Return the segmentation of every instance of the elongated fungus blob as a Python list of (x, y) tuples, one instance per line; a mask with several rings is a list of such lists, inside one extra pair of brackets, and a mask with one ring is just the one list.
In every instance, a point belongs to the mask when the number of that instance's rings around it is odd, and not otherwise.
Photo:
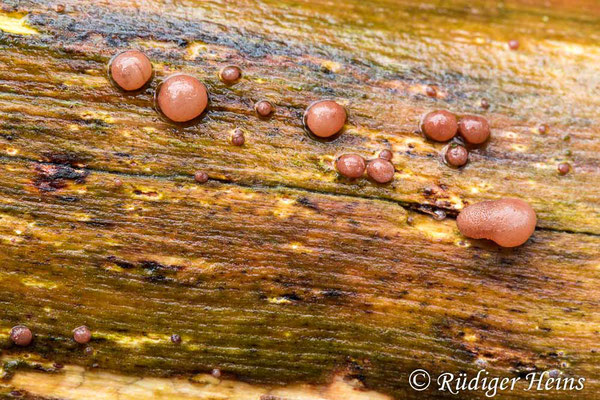
[(524, 244), (534, 232), (536, 223), (536, 216), (535, 212), (529, 204), (523, 200), (511, 198), (491, 201), (485, 201), (468, 206), (457, 216), (457, 224), (458, 228), (462, 234), (468, 237), (476, 239), (489, 239), (504, 247), (515, 247)]
[(308, 107), (305, 113), (304, 118), (306, 126), (311, 133), (320, 138), (328, 138), (333, 136), (340, 132), (343, 128), (347, 118), (347, 114), (345, 108), (332, 100), (323, 100), (314, 103)]
[(134, 91), (140, 89), (149, 81), (152, 75), (152, 64), (146, 55), (140, 51), (136, 50), (128, 50), (116, 56), (110, 63), (110, 71), (111, 77), (116, 84), (124, 90), (129, 91)]
[(160, 85), (157, 95), (157, 101), (160, 111), (169, 119), (176, 122), (185, 122), (190, 121), (201, 115), (207, 107), (208, 101), (208, 94), (205, 85), (195, 78), (189, 75), (181, 74), (176, 74), (169, 77)]
[(472, 115), (468, 115), (461, 118), (458, 125), (458, 131), (468, 144), (480, 144), (485, 142), (490, 137), (490, 129), (488, 121), (483, 117)]
[(427, 137), (433, 140), (443, 142), (450, 140), (456, 135), (458, 127), (457, 119), (453, 114), (445, 110), (437, 110), (429, 113), (425, 115), (421, 123), (421, 130)]
[(353, 179), (358, 178), (362, 176), (366, 168), (365, 161), (362, 157), (356, 154), (345, 154), (338, 158), (336, 162), (336, 167), (339, 173), (344, 176)]

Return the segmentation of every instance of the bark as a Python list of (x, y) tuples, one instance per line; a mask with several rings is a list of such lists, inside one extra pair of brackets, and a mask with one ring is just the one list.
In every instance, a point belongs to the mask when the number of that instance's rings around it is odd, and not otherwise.
[[(424, 398), (408, 386), (409, 372), (421, 367), (433, 373), (487, 370), (494, 376), (523, 377), (529, 372), (559, 370), (563, 377), (586, 377), (584, 391), (516, 391), (502, 393), (508, 398), (594, 398), (599, 389), (600, 289), (600, 177), (598, 123), (600, 56), (593, 41), (599, 36), (600, 8), (592, 1), (553, 2), (549, 8), (532, 1), (510, 1), (501, 6), (489, 1), (412, 2), (382, 0), (337, 2), (113, 1), (64, 1), (64, 13), (47, 1), (4, 1), (0, 22), (0, 283), (3, 389), (44, 398), (86, 398), (76, 387), (109, 396), (151, 397), (140, 386), (167, 398), (225, 396), (229, 398), (341, 398), (343, 389), (365, 398)], [(464, 239), (452, 219), (466, 204), (509, 196), (530, 201), (538, 216), (538, 228), (526, 246), (503, 250), (489, 242)], [(454, 171), (439, 161), (443, 145), (426, 141), (418, 132), (418, 120), (425, 111), (444, 107), (459, 114), (484, 113), (493, 128), (490, 143), (471, 152), (468, 167)], [(199, 123), (178, 127), (160, 118), (153, 107), (154, 88), (167, 74), (182, 71), (196, 75), (210, 87), (210, 109)], [(106, 77), (106, 64), (117, 51), (132, 47), (144, 49), (156, 67), (153, 83), (145, 92), (127, 96), (113, 87)], [(349, 122), (344, 134), (332, 143), (317, 142), (306, 136), (301, 123), (305, 106), (320, 98), (335, 98), (348, 108)], [(396, 178), (389, 186), (340, 178), (331, 164), (339, 154), (353, 152), (372, 159), (384, 147), (393, 150)], [(15, 324), (26, 324), (36, 335), (30, 348), (12, 347), (7, 334)], [(218, 70), (228, 64), (239, 64), (245, 77), (230, 88), (218, 82)], [(93, 330), (90, 349), (72, 342), (72, 328), (85, 324)], [(253, 102), (268, 98), (277, 108), (268, 121), (254, 116)], [(237, 148), (227, 141), (235, 127), (246, 131), (246, 145)], [(192, 180), (195, 170), (205, 170), (212, 180), (201, 186)], [(568, 160), (575, 169), (564, 177), (557, 173), (556, 164)], [(214, 367), (223, 371), (222, 383), (206, 376)], [(436, 208), (450, 217), (439, 222), (428, 215)], [(432, 398), (453, 396), (432, 388), (424, 394)], [(428, 83), (437, 87), (437, 99), (424, 95)], [(507, 50), (506, 41), (520, 39), (519, 51)], [(482, 97), (492, 105), (486, 112), (479, 107)], [(183, 337), (180, 345), (170, 342), (172, 333)], [(536, 128), (543, 122), (550, 127), (544, 135)], [(482, 391), (462, 396), (479, 399)]]

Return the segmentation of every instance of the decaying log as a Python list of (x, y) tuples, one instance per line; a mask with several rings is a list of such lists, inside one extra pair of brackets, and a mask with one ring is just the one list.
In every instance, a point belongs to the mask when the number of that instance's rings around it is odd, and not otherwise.
[[(19, 394), (36, 398), (122, 398), (340, 399), (354, 395), (357, 399), (444, 398), (451, 395), (431, 388), (424, 394), (410, 388), (407, 377), (415, 369), (474, 373), (483, 368), (498, 376), (522, 376), (536, 370), (587, 378), (584, 391), (502, 392), (503, 398), (595, 398), (600, 388), (600, 288), (600, 138), (598, 134), (600, 67), (600, 9), (594, 1), (551, 2), (550, 7), (523, 0), (497, 4), (487, 1), (347, 1), (343, 3), (320, 1), (63, 1), (64, 11), (52, 1), (4, 1), (0, 18), (0, 284), (3, 395)], [(525, 246), (503, 250), (491, 243), (466, 239), (457, 231), (453, 218), (466, 204), (508, 196), (526, 199), (538, 213), (538, 230)], [(470, 153), (469, 165), (459, 171), (440, 162), (441, 145), (425, 140), (417, 130), (422, 112), (445, 107), (459, 114), (484, 113), (492, 125), (491, 143)], [(153, 106), (154, 89), (163, 77), (178, 70), (195, 74), (208, 85), (211, 96), (208, 114), (198, 123), (182, 127), (160, 119)], [(153, 61), (156, 77), (146, 92), (125, 96), (106, 79), (106, 63), (118, 51), (132, 47), (143, 49)], [(318, 142), (305, 135), (301, 117), (308, 103), (326, 96), (346, 105), (350, 119), (345, 133), (333, 143)], [(339, 178), (331, 162), (339, 155), (350, 151), (372, 159), (384, 147), (394, 151), (395, 179), (389, 186)], [(33, 345), (22, 349), (9, 344), (10, 327), (23, 323), (35, 333)], [(217, 71), (228, 63), (242, 66), (243, 81), (228, 87), (218, 82)], [(252, 111), (255, 100), (268, 99), (277, 107), (272, 119), (258, 119)], [(90, 346), (73, 343), (71, 330), (84, 323), (93, 330)], [(227, 142), (234, 128), (245, 130), (247, 143), (239, 148)], [(195, 171), (205, 170), (212, 180), (201, 186), (192, 179)], [(574, 167), (570, 174), (559, 176), (555, 166), (564, 160)], [(438, 209), (450, 217), (440, 222), (427, 214)], [(507, 50), (506, 41), (519, 38), (519, 51)], [(437, 98), (425, 96), (426, 85), (436, 86)], [(223, 373), (219, 379), (205, 375), (215, 368)], [(181, 335), (182, 344), (171, 343), (171, 334)], [(487, 111), (479, 106), (484, 97), (491, 106)], [(467, 393), (461, 398), (479, 398), (480, 393)]]

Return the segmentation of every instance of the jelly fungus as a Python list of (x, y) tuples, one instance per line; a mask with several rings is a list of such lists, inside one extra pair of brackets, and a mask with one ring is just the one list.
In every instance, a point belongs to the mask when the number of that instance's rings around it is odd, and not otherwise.
[(64, 4), (56, 4), (55, 7), (55, 11), (58, 13), (64, 13), (66, 8)]
[(92, 336), (91, 332), (87, 326), (80, 326), (73, 330), (73, 337), (75, 341), (76, 342), (80, 344), (85, 344), (89, 342), (91, 340), (91, 336)]
[(379, 183), (387, 183), (393, 180), (394, 174), (395, 172), (393, 164), (389, 161), (381, 158), (377, 158), (369, 162), (367, 166), (367, 173), (370, 178)]
[(468, 160), (468, 151), (464, 146), (453, 143), (447, 147), (445, 154), (445, 159), (448, 164), (454, 167), (460, 167), (466, 164)]
[(243, 146), (245, 142), (245, 137), (243, 131), (240, 129), (235, 129), (232, 135), (231, 136), (231, 143), (236, 146)]
[(436, 141), (444, 142), (453, 138), (456, 134), (458, 127), (456, 117), (451, 113), (445, 110), (438, 110), (426, 114), (422, 120), (421, 127), (422, 132), (429, 138)]
[(347, 118), (347, 114), (345, 108), (332, 100), (323, 100), (311, 104), (307, 109), (304, 115), (304, 122), (307, 128), (311, 133), (320, 138), (329, 138), (339, 133), (343, 128)]
[(269, 116), (274, 112), (274, 108), (272, 104), (268, 101), (264, 100), (261, 100), (255, 104), (255, 110), (256, 112), (259, 116), (264, 118)]
[(458, 130), (460, 134), (465, 140), (467, 143), (474, 144), (480, 144), (485, 142), (490, 137), (490, 129), (487, 120), (483, 117), (471, 115), (468, 115), (461, 118), (458, 125)]
[(353, 179), (358, 178), (362, 176), (364, 172), (366, 167), (365, 160), (361, 156), (354, 154), (345, 154), (338, 158), (336, 162), (336, 167), (339, 173), (344, 176)]
[(31, 330), (25, 326), (21, 325), (17, 325), (11, 329), (10, 338), (16, 345), (21, 346), (28, 346), (32, 342), (33, 336)]
[(393, 159), (393, 154), (390, 150), (386, 149), (383, 149), (379, 154), (379, 158), (381, 158), (385, 160), (390, 161)]
[(565, 162), (558, 164), (557, 168), (560, 175), (565, 175), (570, 172), (571, 168), (570, 164)]
[(235, 83), (241, 79), (242, 73), (241, 68), (231, 65), (233, 66), (226, 66), (221, 70), (219, 75), (221, 80), (226, 84), (230, 85)]
[(536, 216), (535, 212), (527, 202), (519, 199), (508, 198), (492, 201), (485, 201), (468, 206), (460, 212), (457, 218), (457, 224), (458, 228), (462, 234), (468, 237), (476, 239), (489, 239), (504, 247), (513, 247), (521, 245), (526, 242), (533, 233), (535, 229), (536, 221)]
[(172, 343), (179, 344), (182, 342), (182, 339), (180, 335), (178, 334), (174, 334), (170, 336), (172, 337), (170, 338)]
[(198, 171), (194, 174), (194, 178), (196, 182), (201, 183), (205, 183), (208, 181), (209, 177), (207, 173), (203, 171)]
[(481, 99), (480, 103), (480, 107), (485, 110), (489, 109), (490, 107), (490, 105), (487, 99)]
[(113, 58), (110, 64), (110, 74), (113, 81), (121, 88), (126, 91), (134, 91), (139, 89), (146, 85), (152, 76), (152, 64), (146, 55), (140, 51), (136, 50), (129, 50), (119, 54)]
[(205, 85), (195, 78), (189, 75), (181, 74), (175, 74), (165, 79), (159, 87), (156, 95), (158, 107), (163, 114), (172, 121), (179, 122), (187, 122), (196, 118), (202, 114), (206, 108), (208, 103), (208, 94)]
[(546, 134), (549, 130), (549, 129), (548, 125), (544, 124), (540, 124), (538, 127), (538, 132), (541, 134)]
[(436, 97), (437, 95), (437, 90), (432, 86), (430, 86), (428, 85), (425, 90), (426, 95), (429, 97)]
[(518, 40), (513, 39), (508, 42), (508, 46), (510, 50), (516, 50), (518, 49), (520, 45)]

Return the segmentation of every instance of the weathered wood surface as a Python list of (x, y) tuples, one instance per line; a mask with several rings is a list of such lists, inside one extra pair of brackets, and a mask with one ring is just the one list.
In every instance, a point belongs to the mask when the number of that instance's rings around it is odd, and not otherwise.
[[(1, 329), (6, 391), (23, 390), (34, 396), (77, 398), (85, 394), (61, 388), (74, 376), (105, 380), (106, 398), (137, 382), (135, 376), (158, 377), (146, 386), (178, 388), (181, 381), (219, 367), (228, 379), (246, 381), (239, 398), (257, 398), (282, 385), (312, 398), (337, 398), (329, 383), (333, 376), (349, 376), (367, 388), (393, 398), (424, 398), (408, 386), (407, 376), (416, 367), (433, 373), (486, 370), (503, 377), (557, 368), (563, 375), (587, 378), (583, 392), (506, 392), (504, 397), (595, 398), (599, 390), (600, 292), (600, 166), (599, 159), (600, 7), (593, 1), (551, 2), (551, 8), (531, 2), (413, 2), (402, 1), (294, 2), (286, 1), (146, 1), (64, 2), (67, 11), (58, 14), (49, 1), (5, 1), (0, 21), (0, 171), (0, 277)], [(421, 212), (424, 206), (442, 208), (452, 216), (467, 203), (513, 195), (530, 201), (539, 215), (538, 230), (527, 245), (509, 251), (459, 236), (453, 220), (436, 221)], [(421, 113), (432, 108), (447, 108), (459, 113), (480, 113), (480, 98), (489, 99), (493, 139), (485, 148), (475, 151), (464, 170), (450, 170), (439, 161), (440, 145), (426, 141), (416, 131)], [(152, 107), (153, 89), (163, 76), (176, 71), (192, 72), (208, 84), (212, 96), (209, 111), (200, 124), (178, 128), (160, 119)], [(106, 63), (114, 53), (129, 46), (145, 49), (155, 65), (156, 79), (146, 93), (124, 96), (106, 80)], [(344, 181), (332, 169), (332, 160), (343, 151), (371, 157), (384, 147), (394, 151), (397, 173), (391, 185)], [(319, 143), (305, 136), (300, 119), (306, 105), (322, 97), (334, 97), (347, 106), (350, 117), (346, 133), (334, 143)], [(26, 323), (37, 335), (31, 348), (17, 350), (8, 343), (8, 330), (17, 323)], [(70, 340), (70, 331), (83, 323), (91, 326), (94, 336), (91, 356)], [(218, 82), (218, 69), (231, 62), (242, 66), (245, 79), (231, 88)], [(255, 118), (251, 105), (263, 97), (272, 100), (278, 111), (269, 121)], [(238, 127), (246, 130), (246, 145), (240, 149), (227, 143), (231, 130)], [(201, 187), (193, 182), (192, 172), (205, 169), (213, 180)], [(556, 163), (569, 160), (575, 171), (559, 177)], [(506, 50), (506, 41), (516, 37), (522, 42), (518, 52)], [(423, 95), (426, 83), (438, 87), (437, 100)], [(169, 342), (173, 332), (183, 336), (181, 346)], [(76, 365), (99, 368), (80, 376)], [(545, 135), (536, 130), (541, 122), (551, 126)], [(71, 366), (61, 372), (51, 366), (56, 362)], [(194, 396), (202, 396), (203, 385), (194, 384)], [(216, 393), (236, 398), (217, 384)], [(429, 390), (430, 398), (449, 395)]]

